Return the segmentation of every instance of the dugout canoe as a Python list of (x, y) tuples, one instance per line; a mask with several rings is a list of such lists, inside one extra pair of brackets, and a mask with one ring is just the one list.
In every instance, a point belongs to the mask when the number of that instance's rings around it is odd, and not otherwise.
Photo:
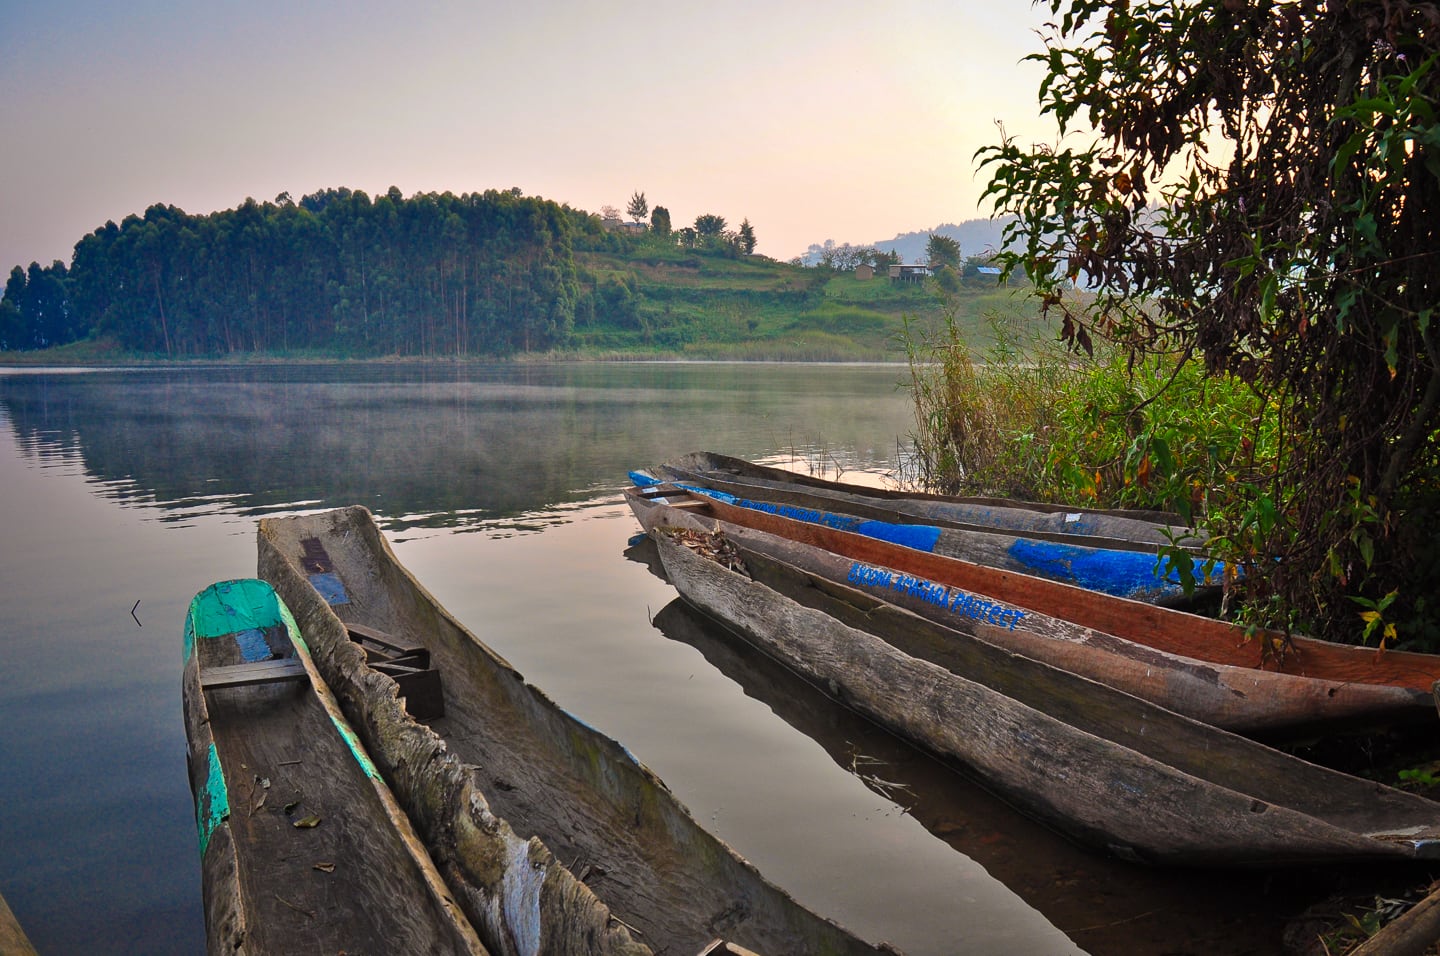
[[(978, 864), (1052, 924), (1096, 956), (1163, 950), (1165, 944), (1187, 944), (1190, 952), (1221, 952), (1234, 941), (1225, 928), (1249, 924), (1254, 945), (1263, 949), (1266, 939), (1278, 942), (1284, 921), (1261, 884), (1269, 874), (1228, 872), (1223, 885), (1212, 880), (1197, 894), (1194, 875), (1183, 869), (1145, 867), (1094, 851), (1023, 815), (967, 775), (830, 698), (814, 686), (678, 596), (654, 614), (653, 624), (666, 638), (693, 646), (706, 662), (823, 749), (833, 761), (941, 841)], [(665, 581), (654, 542), (646, 535), (642, 544), (627, 549), (626, 557), (650, 566)], [(1107, 913), (1104, 923), (1094, 919), (1099, 910)], [(1056, 893), (1057, 878), (1067, 890)]]
[(13, 912), (9, 907), (4, 898), (0, 895), (0, 952), (10, 956), (36, 956), (36, 951)]
[[(435, 856), (488, 945), (487, 926), (517, 908), (530, 908), (529, 925), (541, 944), (520, 952), (700, 952), (718, 939), (762, 953), (871, 954), (882, 951), (806, 909), (697, 823), (659, 779), (616, 742), (566, 713), (444, 609), (398, 561), (367, 510), (355, 506), (321, 514), (261, 520), (259, 534), (260, 572), (292, 606), (320, 666), (344, 703), (348, 714)], [(422, 645), (441, 678), (444, 716), (422, 725), (406, 714), (396, 682), (367, 666), (352, 634), (358, 626), (362, 637), (384, 635), (392, 645)], [(603, 948), (588, 941), (600, 932), (563, 908), (581, 893), (592, 901), (581, 908), (604, 917), (600, 925), (625, 934), (625, 945)], [(532, 836), (529, 848), (492, 844), (488, 833), (497, 818)], [(535, 871), (540, 860), (569, 883), (559, 886)]]
[(684, 523), (675, 512), (705, 518), (707, 528), (723, 527), (732, 537), (832, 581), (854, 587), (974, 637), (1098, 681), (1196, 719), (1240, 733), (1275, 738), (1391, 722), (1435, 720), (1433, 685), (1440, 676), (1440, 656), (1359, 648), (1293, 636), (1286, 650), (1281, 635), (1262, 633), (1249, 640), (1243, 629), (1225, 622), (905, 548), (871, 538), (730, 505), (717, 499), (663, 487), (627, 490), (626, 498), (643, 528)]
[(753, 463), (742, 459), (704, 451), (687, 454), (652, 468), (653, 477), (671, 480), (692, 481), (729, 491), (728, 485), (765, 489), (766, 495), (733, 489), (732, 493), (784, 501), (783, 494), (828, 502), (827, 509), (886, 520), (917, 521), (975, 529), (1006, 530), (1035, 538), (1057, 533), (1064, 538), (1079, 536), (1145, 547), (1169, 544), (1173, 540), (1198, 544), (1194, 530), (1186, 527), (1178, 515), (1168, 512), (1138, 509), (1094, 509), (994, 497), (960, 497), (858, 485)]
[(965, 649), (976, 660), (968, 678), (900, 650), (893, 642), (924, 641), (934, 625), (917, 616), (836, 585), (819, 586), (803, 572), (726, 541), (723, 534), (657, 528), (653, 533), (666, 574), (683, 598), (844, 703), (897, 734), (965, 768), (1021, 810), (1079, 840), (1125, 859), (1165, 865), (1266, 867), (1366, 861), (1430, 859), (1440, 855), (1440, 804), (1308, 763), (1253, 741), (1186, 718), (1100, 684), (976, 640)]
[(190, 783), (196, 806), (208, 951), (212, 953), (346, 952), (483, 953), (488, 952), (451, 896), (433, 862), (315, 668), (292, 616), (267, 583), (246, 579), (217, 583), (195, 595), (185, 622), (183, 693)]
[[(736, 494), (709, 485), (677, 480), (671, 486), (744, 508), (891, 542), (912, 549), (1059, 581), (1106, 594), (1170, 606), (1187, 606), (1207, 599), (1218, 589), (1206, 582), (1217, 581), (1224, 572), (1223, 562), (1207, 563), (1202, 557), (1187, 555), (1192, 580), (1202, 586), (1187, 595), (1171, 556), (1158, 554), (1157, 548), (1078, 535), (1047, 534), (1043, 539), (1000, 530), (888, 520), (898, 516), (874, 510), (880, 519), (826, 509), (823, 501), (800, 504), (770, 499), (768, 490), (731, 484), (727, 485), (746, 493)], [(667, 483), (645, 478), (644, 473), (631, 472), (632, 482), (640, 487), (665, 487)], [(789, 495), (791, 501), (804, 500), (805, 496)]]

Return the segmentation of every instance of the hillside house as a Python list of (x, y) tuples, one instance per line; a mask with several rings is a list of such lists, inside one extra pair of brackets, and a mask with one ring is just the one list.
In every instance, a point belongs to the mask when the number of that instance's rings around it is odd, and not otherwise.
[(892, 282), (922, 282), (933, 274), (928, 265), (910, 264), (894, 264), (889, 267), (889, 277)]
[(601, 219), (601, 226), (608, 232), (618, 232), (630, 236), (643, 235), (649, 228), (647, 224), (638, 222), (627, 222), (614, 217)]

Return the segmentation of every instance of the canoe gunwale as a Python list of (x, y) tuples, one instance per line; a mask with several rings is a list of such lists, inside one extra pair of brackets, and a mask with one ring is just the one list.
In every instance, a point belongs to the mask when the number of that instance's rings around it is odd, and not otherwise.
[[(749, 482), (726, 477), (710, 471), (693, 471), (667, 463), (655, 469), (665, 474), (667, 481), (702, 486), (738, 496), (824, 510), (874, 520), (906, 524), (921, 523), (963, 532), (1018, 537), (1078, 547), (1133, 552), (1156, 555), (1171, 543), (1167, 540), (1153, 540), (1094, 534), (1070, 533), (1041, 529), (1018, 530), (961, 520), (928, 510), (903, 508), (906, 498), (879, 499), (874, 502), (863, 501), (858, 494), (852, 497), (833, 497), (821, 489), (803, 485), (790, 487), (780, 482)], [(1033, 510), (1015, 507), (1018, 503), (1005, 499), (975, 501), (994, 507), (1020, 511)], [(1181, 545), (1191, 552), (1200, 555), (1201, 547), (1198, 543)], [(1069, 512), (1037, 511), (1041, 514), (1073, 513)], [(1106, 511), (1101, 517), (1118, 517)]]

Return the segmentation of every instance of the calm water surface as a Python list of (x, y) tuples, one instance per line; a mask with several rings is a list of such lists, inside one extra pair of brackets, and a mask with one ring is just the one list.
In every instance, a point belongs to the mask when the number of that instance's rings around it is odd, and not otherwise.
[(1155, 873), (1101, 859), (1030, 825), (959, 776), (841, 709), (677, 602), (619, 496), (628, 469), (704, 448), (800, 468), (836, 465), (874, 481), (894, 470), (911, 417), (895, 366), (593, 365), (518, 366), (314, 366), (77, 372), (0, 370), (0, 674), (0, 889), (42, 953), (194, 953), (204, 950), (198, 864), (180, 708), (180, 630), (190, 596), (214, 580), (254, 575), (258, 516), (360, 503), (374, 510), (402, 560), (461, 619), (563, 707), (622, 742), (667, 782), (696, 817), (806, 904), (866, 937), (918, 953), (1223, 952), (1278, 952), (1279, 920), (1296, 901), (1258, 878)]

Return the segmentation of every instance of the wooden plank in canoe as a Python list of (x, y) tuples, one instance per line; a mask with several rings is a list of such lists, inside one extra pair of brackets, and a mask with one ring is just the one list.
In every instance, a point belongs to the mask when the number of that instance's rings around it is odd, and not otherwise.
[(303, 664), (299, 659), (291, 658), (232, 665), (204, 670), (201, 675), (201, 686), (206, 689), (249, 686), (259, 684), (305, 680), (308, 676)]

